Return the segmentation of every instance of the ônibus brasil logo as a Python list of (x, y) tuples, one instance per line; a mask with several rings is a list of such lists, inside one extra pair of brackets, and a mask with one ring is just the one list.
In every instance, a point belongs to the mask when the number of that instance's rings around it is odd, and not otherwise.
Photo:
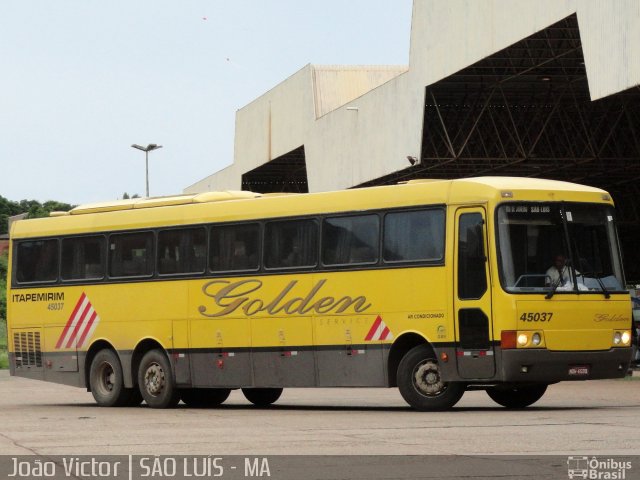
[(594, 456), (590, 458), (587, 456), (569, 456), (567, 460), (568, 476), (571, 479), (578, 478), (600, 480), (625, 480), (627, 471), (632, 468), (632, 462), (612, 458), (600, 459)]
[(93, 334), (100, 320), (98, 315), (85, 293), (83, 292), (79, 299), (58, 340), (55, 347), (56, 349), (67, 348), (81, 348), (85, 343)]

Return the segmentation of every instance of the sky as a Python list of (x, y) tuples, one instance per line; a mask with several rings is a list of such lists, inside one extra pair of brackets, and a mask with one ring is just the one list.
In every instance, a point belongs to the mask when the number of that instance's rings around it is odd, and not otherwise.
[(310, 63), (322, 65), (404, 65), (408, 63), (412, 0), (133, 0), (54, 0), (1, 0), (0, 11), (0, 195), (11, 200), (54, 200), (74, 204), (120, 199), (124, 193), (145, 195), (145, 155), (130, 145), (157, 143), (164, 148), (149, 153), (150, 196), (175, 194), (232, 163), (235, 120), (235, 112)]

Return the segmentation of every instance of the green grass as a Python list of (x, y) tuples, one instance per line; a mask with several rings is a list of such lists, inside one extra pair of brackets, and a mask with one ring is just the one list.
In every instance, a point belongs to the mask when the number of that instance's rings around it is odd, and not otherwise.
[(9, 365), (8, 364), (7, 341), (6, 319), (0, 319), (0, 369), (7, 369)]

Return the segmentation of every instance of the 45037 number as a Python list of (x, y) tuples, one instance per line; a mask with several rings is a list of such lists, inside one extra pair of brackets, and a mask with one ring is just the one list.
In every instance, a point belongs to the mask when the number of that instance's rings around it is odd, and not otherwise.
[(521, 321), (532, 322), (550, 322), (553, 316), (553, 312), (526, 312), (521, 315), (520, 318)]

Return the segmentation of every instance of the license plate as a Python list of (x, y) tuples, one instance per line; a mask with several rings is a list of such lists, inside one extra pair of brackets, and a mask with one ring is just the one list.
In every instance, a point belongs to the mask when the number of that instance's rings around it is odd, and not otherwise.
[(573, 365), (575, 366), (570, 366), (568, 372), (569, 376), (588, 376), (590, 373), (590, 366), (588, 365)]

